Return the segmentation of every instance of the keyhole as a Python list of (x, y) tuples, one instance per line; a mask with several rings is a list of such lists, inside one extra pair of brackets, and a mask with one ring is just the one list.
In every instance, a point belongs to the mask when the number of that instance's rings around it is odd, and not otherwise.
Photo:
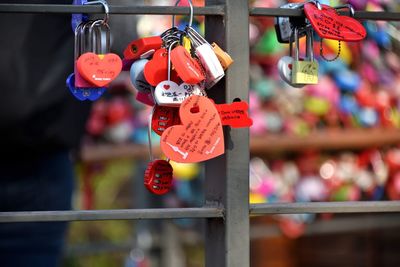
[(194, 113), (199, 113), (200, 109), (199, 110), (199, 106), (193, 106), (190, 110), (190, 112), (196, 114)]

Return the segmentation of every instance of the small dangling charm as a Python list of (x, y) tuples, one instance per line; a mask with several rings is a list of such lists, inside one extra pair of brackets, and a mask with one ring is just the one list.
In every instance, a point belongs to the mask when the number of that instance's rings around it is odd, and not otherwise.
[(338, 49), (337, 53), (335, 57), (331, 59), (326, 58), (323, 52), (323, 46), (322, 41), (323, 43), (323, 38), (321, 38), (320, 41), (320, 55), (323, 60), (330, 62), (334, 61), (339, 58), (339, 57), (341, 53), (341, 40), (338, 40)]

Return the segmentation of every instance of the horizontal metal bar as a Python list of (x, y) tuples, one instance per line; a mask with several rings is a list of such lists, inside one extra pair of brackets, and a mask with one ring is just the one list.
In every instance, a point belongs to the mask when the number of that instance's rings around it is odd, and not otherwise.
[[(102, 5), (61, 5), (39, 4), (0, 4), (0, 13), (84, 13), (93, 14), (95, 13), (100, 14), (104, 13), (104, 9)], [(188, 7), (162, 6), (119, 6), (109, 5), (109, 14), (142, 14), (163, 15), (167, 14), (186, 15), (189, 11)], [(220, 5), (214, 5), (216, 6), (194, 7), (194, 15), (224, 15), (224, 6)]]
[[(301, 17), (305, 15), (302, 9), (298, 9), (276, 8), (251, 8), (249, 12), (250, 16), (266, 16), (273, 17), (277, 16), (282, 17)], [(354, 18), (359, 19), (371, 20), (394, 21), (400, 21), (400, 12), (379, 12), (359, 11), (355, 11)], [(349, 12), (339, 12), (340, 14), (344, 14), (349, 15)]]
[[(369, 231), (370, 230), (377, 229), (381, 230), (385, 229), (400, 228), (400, 214), (366, 214), (362, 215), (358, 214), (359, 215), (348, 217), (340, 217), (336, 216), (329, 220), (317, 220), (307, 224), (303, 236), (312, 236), (326, 234), (337, 234), (341, 233)], [(250, 235), (251, 239), (256, 240), (254, 239), (275, 238), (283, 235), (280, 229), (278, 224), (254, 223), (251, 228)]]
[(356, 201), (354, 202), (308, 202), (286, 203), (278, 203), (256, 204), (250, 205), (250, 214), (254, 215), (271, 214), (289, 214), (312, 213), (369, 213), (392, 212), (400, 212), (400, 201)]
[(108, 210), (91, 210), (69, 211), (43, 211), (21, 212), (0, 212), (0, 223), (19, 222), (37, 222), (60, 221), (85, 221), (108, 220), (131, 220), (154, 219), (166, 219), (189, 218), (219, 218), (223, 217), (223, 209), (214, 207), (203, 207), (199, 208), (170, 208), (148, 209), (130, 209)]

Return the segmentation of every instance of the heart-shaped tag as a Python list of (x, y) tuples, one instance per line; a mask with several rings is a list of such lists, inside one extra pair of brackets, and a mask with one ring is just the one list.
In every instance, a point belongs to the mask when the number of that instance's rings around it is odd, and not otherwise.
[(162, 150), (167, 157), (174, 161), (184, 163), (191, 163), (204, 161), (218, 156), (224, 153), (224, 137), (221, 120), (217, 110), (213, 102), (206, 97), (193, 95), (188, 98), (181, 104), (179, 113), (182, 124), (169, 127), (162, 133), (160, 144)]
[(92, 101), (94, 101), (100, 98), (107, 88), (103, 87), (83, 88), (76, 88), (74, 84), (75, 84), (75, 74), (73, 73), (68, 76), (68, 77), (66, 81), (66, 84), (68, 88), (74, 97), (81, 101), (87, 100), (88, 99)]
[(168, 128), (174, 125), (177, 125), (181, 123), (179, 115), (179, 108), (173, 107), (162, 106), (156, 105), (153, 111), (152, 118), (151, 126), (153, 131), (157, 134), (161, 136), (164, 131)]
[(192, 84), (197, 84), (204, 80), (205, 78), (203, 71), (199, 63), (194, 59), (190, 55), (184, 47), (180, 45), (171, 50), (171, 61), (178, 75), (185, 83)]
[[(149, 84), (153, 86), (157, 86), (162, 81), (168, 80), (168, 52), (164, 47), (154, 52), (152, 59), (145, 65), (144, 72), (144, 76), (146, 80)], [(179, 79), (176, 72), (173, 70), (170, 71), (171, 76), (170, 79), (175, 82), (179, 84)]]
[(146, 80), (143, 73), (145, 65), (147, 64), (148, 60), (146, 59), (141, 59), (136, 61), (131, 65), (130, 72), (130, 78), (133, 86), (139, 91), (141, 91), (145, 93), (150, 93), (154, 89), (153, 88)]
[(160, 195), (164, 194), (170, 191), (171, 187), (172, 187), (173, 169), (169, 162), (162, 160), (156, 160), (149, 163), (145, 172), (144, 179), (144, 184), (147, 189), (151, 192), (155, 194)]
[(82, 54), (77, 61), (77, 68), (82, 77), (91, 83), (99, 87), (105, 86), (115, 79), (118, 76), (122, 69), (122, 62), (118, 55), (110, 53), (103, 55), (98, 55), (91, 52)]
[(366, 31), (362, 24), (355, 19), (351, 17), (339, 15), (334, 8), (327, 5), (321, 4), (322, 9), (321, 10), (313, 3), (309, 2), (304, 4), (304, 11), (306, 16), (312, 25), (314, 29), (321, 38), (346, 41), (360, 41), (366, 37)]
[(159, 83), (155, 89), (154, 93), (154, 97), (157, 103), (162, 106), (172, 106), (177, 107), (187, 98), (192, 95), (206, 96), (206, 92), (198, 85), (191, 85), (186, 83), (182, 83), (179, 87), (175, 82), (169, 81), (164, 81)]

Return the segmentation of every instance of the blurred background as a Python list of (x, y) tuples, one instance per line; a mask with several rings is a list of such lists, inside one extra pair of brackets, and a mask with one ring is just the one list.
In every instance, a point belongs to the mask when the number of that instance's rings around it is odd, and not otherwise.
[[(294, 89), (279, 78), (277, 63), (280, 58), (289, 54), (288, 45), (277, 42), (273, 18), (250, 17), (250, 113), (254, 123), (251, 128), (250, 196), (250, 203), (284, 202), (400, 200), (400, 60), (399, 55), (400, 35), (398, 22), (362, 21), (367, 31), (367, 39), (356, 43), (341, 43), (341, 53), (336, 61), (326, 62), (319, 56), (320, 42), (316, 35), (314, 46), (314, 54), (319, 63), (319, 84)], [(109, 209), (201, 206), (203, 202), (203, 169), (201, 164), (174, 164), (174, 188), (164, 196), (151, 195), (143, 185), (143, 174), (149, 160), (147, 133), (149, 107), (135, 100), (136, 89), (130, 84), (129, 75), (125, 71), (101, 99), (94, 102), (82, 146), (77, 156), (76, 170), (78, 186), (74, 200), (74, 209)], [(256, 217), (251, 218), (251, 267), (339, 266), (400, 266), (398, 251), (400, 247), (400, 215), (394, 214), (323, 214), (317, 215), (302, 214)], [(173, 267), (204, 267), (203, 220), (169, 220), (71, 222), (63, 264), (64, 267), (103, 266), (146, 267), (154, 266)], [(158, 35), (171, 26), (171, 16), (115, 16), (110, 19), (114, 51), (122, 57), (122, 51), (129, 42), (140, 37)], [(399, 11), (398, 1), (362, 0), (351, 0), (355, 10), (381, 11)], [(324, 40), (323, 46), (325, 57), (332, 58), (337, 54), (338, 42)], [(249, 1), (252, 7), (279, 7), (287, 2), (274, 0)], [(146, 5), (174, 5), (176, 1), (141, 1)], [(204, 17), (196, 17), (194, 21), (197, 31), (204, 32)], [(188, 17), (178, 17), (180, 27), (184, 27)], [(339, 1), (321, 2), (332, 6), (339, 5)], [(194, 1), (194, 6), (203, 6), (205, 1)], [(155, 146), (159, 140), (155, 134), (151, 140)], [(304, 51), (304, 40), (300, 40), (301, 51)], [(159, 156), (158, 146), (153, 151)], [(118, 6), (130, 2), (117, 2)]]

